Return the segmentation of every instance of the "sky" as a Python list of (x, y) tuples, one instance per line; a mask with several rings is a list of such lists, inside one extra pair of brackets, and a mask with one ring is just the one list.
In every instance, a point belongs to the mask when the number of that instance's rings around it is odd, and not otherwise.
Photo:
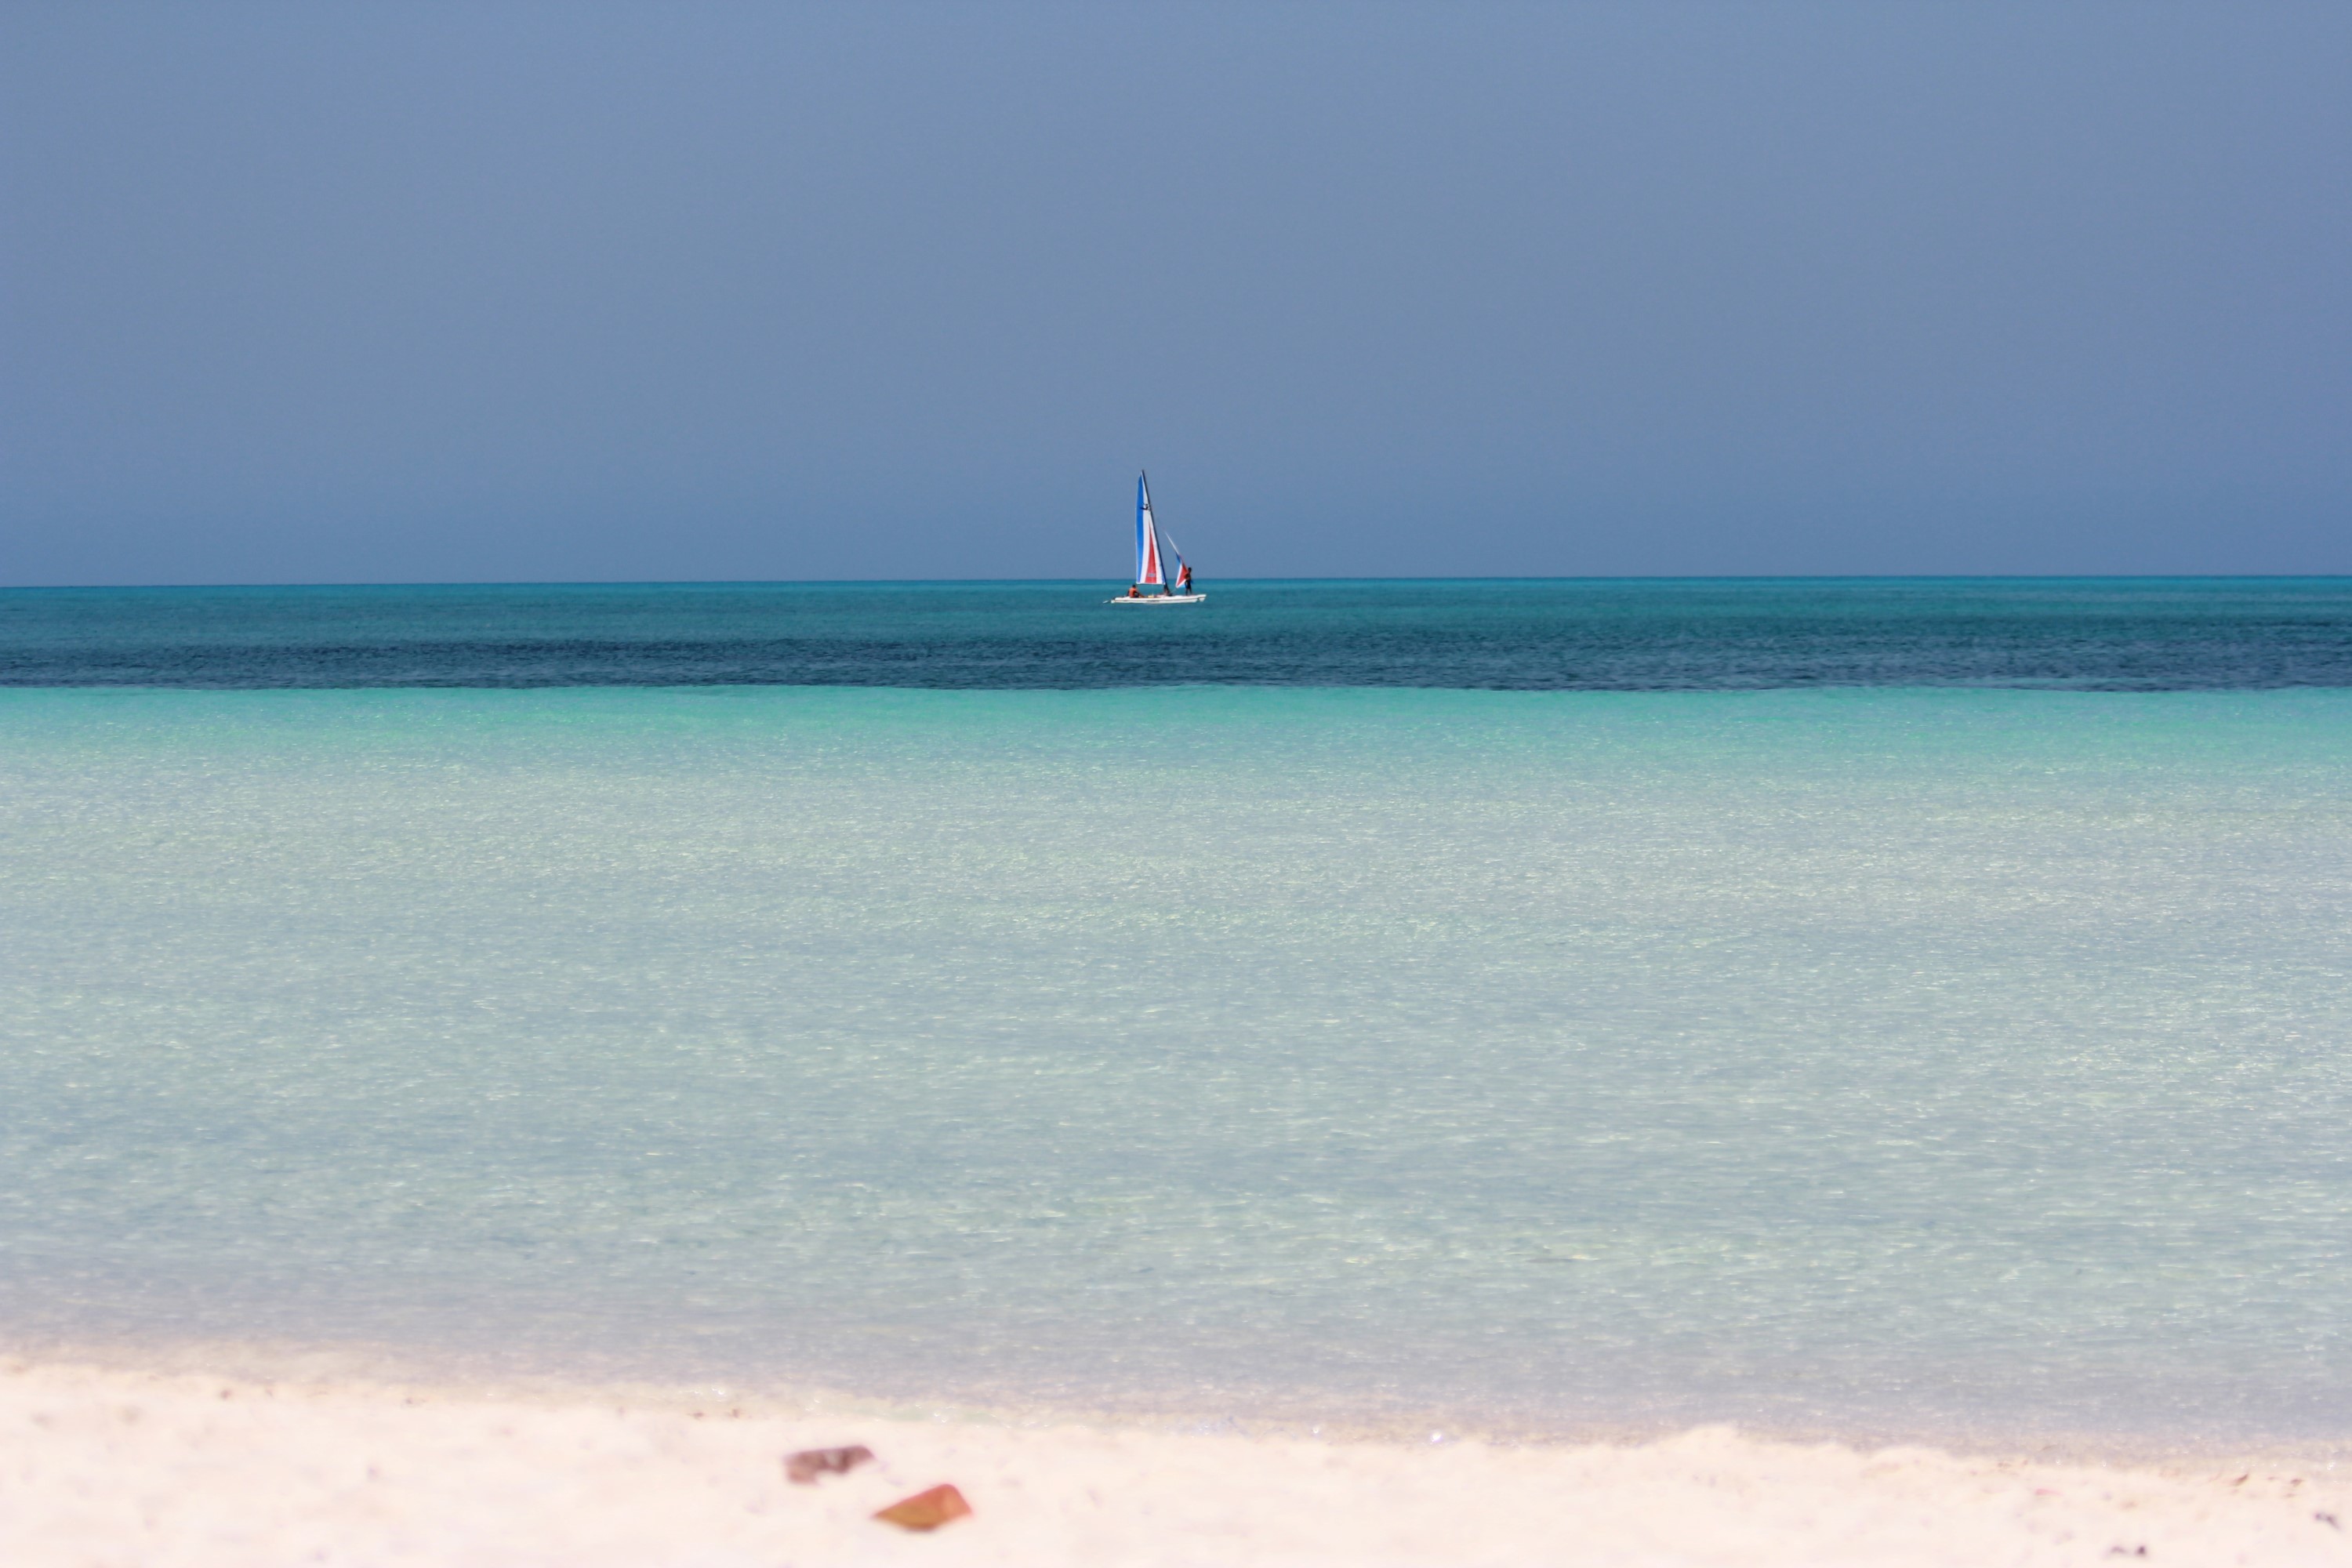
[(55, 4), (0, 7), (0, 584), (1124, 576), (1137, 468), (1202, 576), (2352, 573), (2352, 5), (2240, 4)]

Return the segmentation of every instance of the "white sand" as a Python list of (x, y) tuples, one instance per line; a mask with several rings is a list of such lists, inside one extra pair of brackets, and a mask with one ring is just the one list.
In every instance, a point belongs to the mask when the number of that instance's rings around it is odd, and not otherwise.
[[(0, 1561), (13, 1568), (54, 1564), (485, 1563), (489, 1564), (1145, 1563), (2026, 1564), (2147, 1561), (2162, 1564), (2352, 1563), (2352, 1468), (2265, 1464), (2105, 1468), (1767, 1443), (1709, 1428), (1647, 1446), (1563, 1447), (1331, 1442), (879, 1418), (688, 1412), (10, 1363), (0, 1365)], [(944, 1480), (959, 1486), (977, 1512), (930, 1535), (906, 1535), (868, 1517), (876, 1508)], [(878, 1462), (813, 1487), (787, 1484), (780, 1461), (789, 1450), (861, 1441)]]

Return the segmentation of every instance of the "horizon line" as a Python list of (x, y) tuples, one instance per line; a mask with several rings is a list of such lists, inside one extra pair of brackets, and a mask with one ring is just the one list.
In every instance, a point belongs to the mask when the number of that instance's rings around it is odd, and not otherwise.
[[(1597, 574), (1573, 575), (1524, 574), (1223, 577), (1209, 580), (1222, 585), (1467, 584), (1716, 584), (1870, 583), (2311, 582), (2352, 581), (2352, 572), (2281, 573), (1983, 573)], [(970, 578), (514, 579), (155, 583), (0, 584), (0, 594), (204, 591), (255, 591), (278, 589), (390, 590), (442, 588), (605, 589), (1030, 586), (1086, 586), (1107, 583), (1122, 585), (1129, 580), (1087, 576)]]

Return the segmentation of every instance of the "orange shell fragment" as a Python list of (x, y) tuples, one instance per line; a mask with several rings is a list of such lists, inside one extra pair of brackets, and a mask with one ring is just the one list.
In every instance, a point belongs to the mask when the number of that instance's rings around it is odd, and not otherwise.
[(942, 1484), (901, 1500), (877, 1511), (873, 1518), (914, 1531), (929, 1531), (952, 1521), (971, 1515), (974, 1511), (953, 1484)]

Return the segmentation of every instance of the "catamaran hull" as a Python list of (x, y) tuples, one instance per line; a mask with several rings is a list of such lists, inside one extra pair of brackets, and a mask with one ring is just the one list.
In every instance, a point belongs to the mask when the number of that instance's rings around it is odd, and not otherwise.
[(1153, 595), (1116, 597), (1107, 603), (1117, 605), (1155, 605), (1198, 604), (1204, 602), (1208, 595), (1202, 593), (1190, 595)]

